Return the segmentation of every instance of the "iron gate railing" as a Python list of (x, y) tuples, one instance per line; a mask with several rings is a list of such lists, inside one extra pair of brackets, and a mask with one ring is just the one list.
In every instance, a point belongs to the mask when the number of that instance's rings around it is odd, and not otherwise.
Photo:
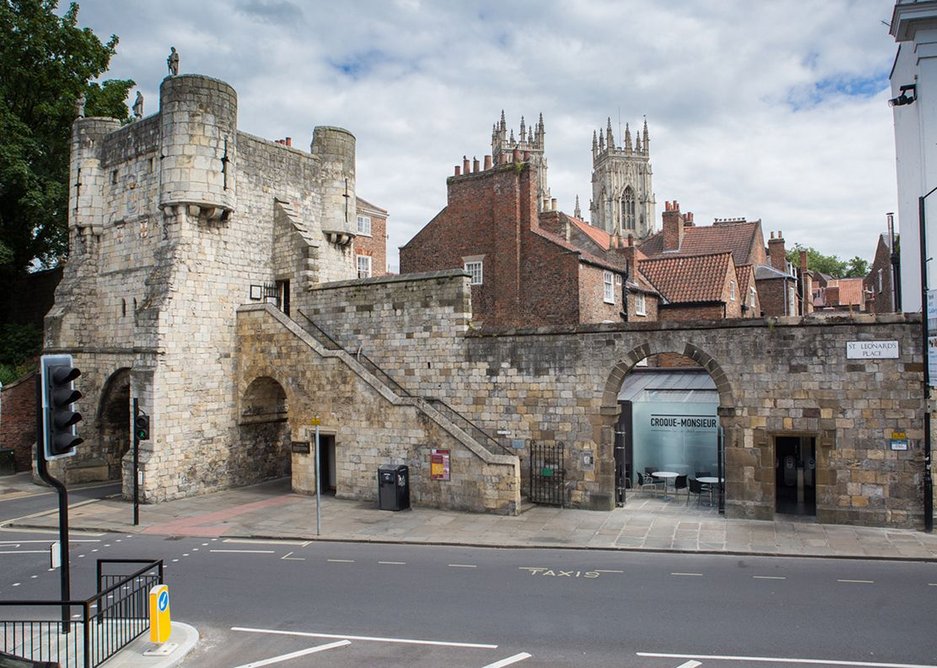
[[(56, 663), (63, 668), (93, 668), (100, 665), (150, 628), (148, 592), (154, 586), (163, 582), (163, 560), (119, 559), (100, 559), (97, 565), (97, 593), (84, 601), (0, 601), (0, 648), (3, 652), (31, 660)], [(105, 572), (110, 564), (144, 564), (132, 574), (114, 574)], [(35, 610), (28, 616), (23, 610)]]
[(534, 503), (565, 507), (565, 487), (564, 444), (549, 445), (540, 443), (531, 443), (530, 450), (530, 481), (529, 500)]

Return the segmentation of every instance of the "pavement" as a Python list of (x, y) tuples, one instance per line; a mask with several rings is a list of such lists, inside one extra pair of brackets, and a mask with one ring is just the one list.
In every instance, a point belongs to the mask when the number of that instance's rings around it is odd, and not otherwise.
[[(681, 496), (668, 499), (632, 491), (625, 506), (607, 512), (534, 506), (513, 517), (419, 508), (397, 511), (378, 510), (375, 501), (356, 501), (323, 496), (317, 525), (316, 497), (291, 493), (289, 478), (153, 505), (140, 505), (138, 526), (132, 524), (132, 503), (119, 497), (70, 504), (69, 521), (71, 531), (115, 532), (175, 536), (221, 537), (474, 546), (485, 547), (629, 550), (716, 554), (937, 561), (937, 534), (915, 530), (818, 524), (804, 518), (779, 515), (772, 521), (725, 518), (714, 509)], [(166, 667), (178, 664), (199, 638), (196, 629), (174, 621), (171, 640), (180, 644), (178, 650), (165, 657), (142, 656), (154, 646), (143, 637), (126, 648), (107, 665)], [(34, 484), (28, 472), (0, 478), (0, 500), (50, 491)], [(3, 524), (15, 528), (58, 528), (58, 513), (56, 509)]]

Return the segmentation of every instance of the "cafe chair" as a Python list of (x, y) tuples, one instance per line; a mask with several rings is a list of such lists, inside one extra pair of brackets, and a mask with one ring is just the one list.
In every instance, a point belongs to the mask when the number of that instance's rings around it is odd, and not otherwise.
[(699, 505), (703, 491), (703, 485), (699, 481), (694, 478), (690, 478), (688, 481), (688, 485), (687, 504), (688, 506), (689, 498), (690, 494), (697, 494), (697, 505)]
[(652, 476), (648, 474), (641, 474), (640, 472), (636, 472), (638, 488), (642, 491), (649, 491), (657, 494), (663, 491), (663, 486), (662, 481), (657, 480)]
[[(675, 495), (678, 494), (681, 489), (688, 489), (688, 475), (678, 475), (674, 480), (674, 485)], [(687, 499), (689, 496), (689, 492), (687, 492)]]

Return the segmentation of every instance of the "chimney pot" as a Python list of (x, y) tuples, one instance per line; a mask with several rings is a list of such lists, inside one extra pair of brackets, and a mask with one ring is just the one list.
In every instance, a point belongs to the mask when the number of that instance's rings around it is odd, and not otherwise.
[(459, 166), (457, 164), (454, 168), (454, 176), (460, 176), (461, 174), (461, 170)]
[(286, 145), (291, 147), (292, 145), (292, 138), (288, 136), (285, 139), (285, 141)]
[(492, 156), (490, 155), (485, 155), (484, 158), (484, 170), (488, 170), (492, 168)]
[(463, 173), (467, 175), (468, 174), (470, 173), (470, 162), (467, 156), (463, 156)]

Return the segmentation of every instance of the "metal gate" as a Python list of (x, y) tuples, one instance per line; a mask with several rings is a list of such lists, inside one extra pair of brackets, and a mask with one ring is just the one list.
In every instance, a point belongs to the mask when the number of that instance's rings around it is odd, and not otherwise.
[(530, 450), (530, 483), (529, 500), (534, 503), (561, 506), (565, 506), (565, 471), (563, 467), (564, 448), (563, 444), (551, 445), (532, 443)]

